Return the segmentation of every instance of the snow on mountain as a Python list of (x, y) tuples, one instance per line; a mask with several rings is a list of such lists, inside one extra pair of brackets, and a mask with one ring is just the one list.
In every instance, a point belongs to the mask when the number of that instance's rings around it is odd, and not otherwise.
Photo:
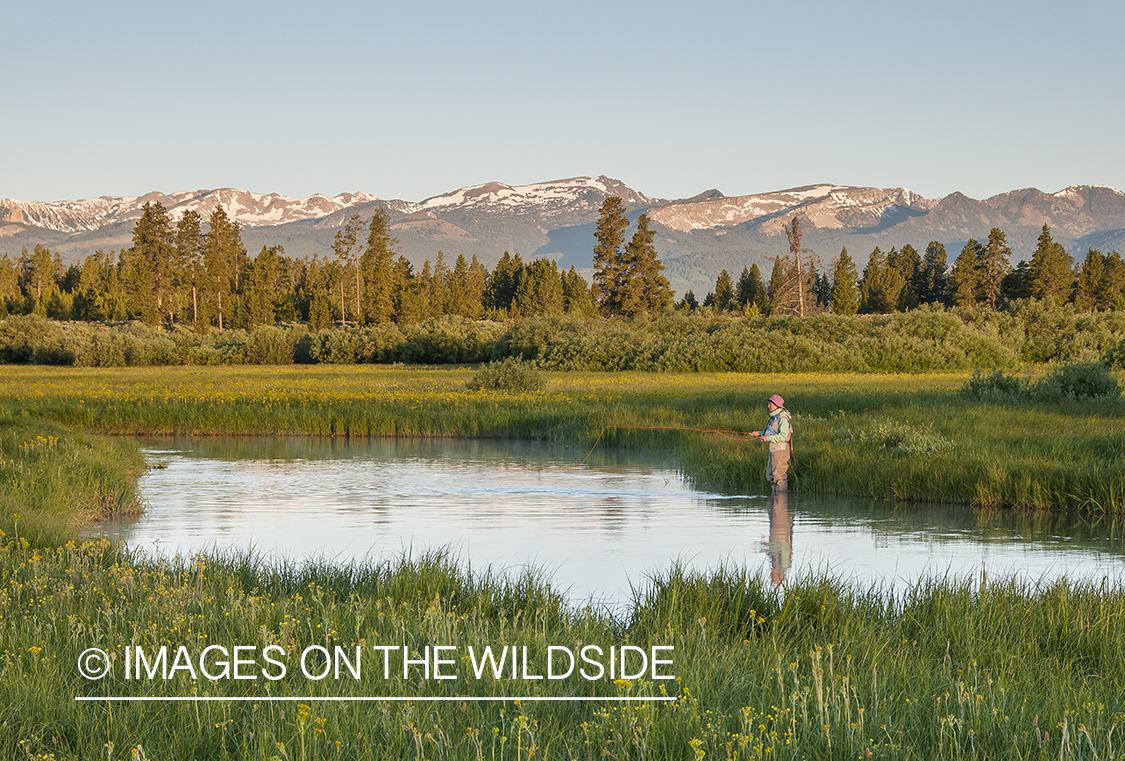
[(819, 184), (770, 193), (736, 197), (728, 197), (670, 204), (653, 210), (650, 215), (658, 223), (681, 232), (734, 226), (750, 222), (760, 222), (763, 232), (779, 235), (789, 214), (798, 212), (816, 227), (828, 229), (877, 226), (885, 217), (903, 209), (927, 210), (936, 203), (903, 188), (879, 189)]
[(598, 207), (607, 196), (614, 195), (621, 196), (627, 205), (650, 204), (655, 200), (633, 190), (625, 184), (604, 176), (596, 177), (578, 177), (520, 186), (512, 186), (497, 182), (471, 186), (423, 200), (419, 208), (430, 211), (453, 207), (521, 213), (533, 213), (547, 217), (574, 212), (576, 205)]
[(19, 201), (11, 199), (0, 199), (0, 221), (48, 229), (56, 232), (71, 233), (96, 230), (109, 225), (132, 221), (140, 217), (145, 203), (159, 202), (167, 209), (172, 220), (177, 221), (187, 210), (195, 210), (206, 219), (218, 205), (223, 206), (229, 217), (247, 227), (271, 226), (311, 219), (318, 219), (359, 204), (377, 201), (378, 197), (365, 193), (345, 193), (333, 197), (317, 194), (304, 198), (293, 198), (274, 193), (262, 194), (230, 188), (213, 190), (187, 191), (170, 194), (155, 192), (135, 197), (109, 197), (48, 203)]

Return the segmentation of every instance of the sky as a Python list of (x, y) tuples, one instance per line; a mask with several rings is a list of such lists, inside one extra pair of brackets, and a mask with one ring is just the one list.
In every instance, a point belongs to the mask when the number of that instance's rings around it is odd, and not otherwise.
[(1037, 2), (655, 2), (286, 2), (107, 3), (0, 0), (0, 71), (4, 71), (0, 117), (0, 197), (44, 201), (229, 187), (294, 196), (362, 191), (381, 197), (419, 201), (460, 187), (494, 181), (517, 185), (582, 175), (608, 175), (649, 196), (674, 199), (716, 188), (728, 195), (745, 195), (817, 183), (907, 188), (933, 199), (958, 190), (975, 199), (1030, 186), (1050, 193), (1074, 184), (1103, 184), (1125, 189), (1125, 4), (1117, 0)]

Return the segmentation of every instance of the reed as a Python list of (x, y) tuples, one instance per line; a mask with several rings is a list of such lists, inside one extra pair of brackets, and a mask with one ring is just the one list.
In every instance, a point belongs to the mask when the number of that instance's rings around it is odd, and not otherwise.
[(469, 391), (473, 368), (335, 367), (290, 367), (107, 369), (13, 367), (0, 385), (0, 414), (23, 415), (102, 433), (265, 434), (269, 435), (522, 438), (591, 445), (608, 425), (598, 446), (660, 448), (674, 453), (687, 475), (713, 486), (749, 491), (761, 488), (766, 451), (758, 442), (701, 432), (641, 429), (654, 426), (752, 431), (764, 426), (763, 398), (781, 392), (794, 414), (796, 456), (792, 487), (807, 492), (1030, 509), (1075, 508), (1099, 513), (1125, 510), (1125, 402), (1118, 397), (1033, 404), (971, 399), (960, 393), (968, 374), (869, 375), (841, 374), (756, 375), (750, 374), (544, 373), (546, 387), (535, 392)]

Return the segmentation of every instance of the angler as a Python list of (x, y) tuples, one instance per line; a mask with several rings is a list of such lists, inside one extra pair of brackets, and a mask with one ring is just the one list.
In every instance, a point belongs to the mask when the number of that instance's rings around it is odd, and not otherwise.
[(783, 396), (775, 394), (766, 399), (766, 403), (770, 418), (765, 430), (752, 432), (761, 440), (769, 443), (769, 454), (766, 472), (767, 481), (771, 484), (774, 493), (787, 491), (787, 473), (792, 454), (792, 425), (789, 411), (785, 409)]

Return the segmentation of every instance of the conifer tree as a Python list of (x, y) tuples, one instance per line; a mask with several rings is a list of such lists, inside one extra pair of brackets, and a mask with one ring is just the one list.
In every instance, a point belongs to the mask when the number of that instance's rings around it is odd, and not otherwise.
[(717, 277), (713, 294), (713, 304), (718, 312), (727, 312), (734, 308), (736, 301), (735, 293), (731, 277), (726, 269), (723, 269)]
[(331, 313), (332, 307), (331, 301), (327, 291), (324, 287), (316, 287), (311, 296), (309, 309), (308, 328), (312, 331), (321, 330), (332, 326), (332, 317)]
[(459, 254), (456, 260), (448, 281), (448, 299), (446, 308), (448, 313), (465, 317), (469, 317), (469, 307), (467, 301), (469, 266), (463, 254)]
[(610, 196), (605, 200), (600, 208), (595, 232), (596, 244), (593, 249), (593, 297), (598, 308), (604, 315), (615, 314), (621, 309), (622, 265), (623, 247), (626, 228), (628, 224), (622, 199), (616, 196)]
[(760, 271), (755, 263), (752, 270), (745, 266), (739, 278), (736, 288), (736, 300), (740, 309), (744, 311), (757, 300), (759, 294), (765, 290), (761, 280)]
[(896, 310), (902, 290), (905, 286), (905, 280), (899, 270), (889, 265), (885, 256), (877, 246), (872, 252), (866, 265), (860, 285), (860, 310), (865, 313), (888, 313)]
[(575, 313), (585, 315), (590, 315), (595, 313), (589, 285), (583, 277), (576, 270), (573, 264), (570, 269), (561, 273), (561, 278), (563, 293), (563, 304), (565, 313)]
[(202, 277), (204, 243), (202, 229), (202, 216), (196, 211), (192, 209), (186, 211), (181, 217), (177, 225), (175, 243), (178, 259), (179, 286), (190, 292), (192, 326), (199, 328), (199, 313), (198, 290)]
[(16, 300), (22, 302), (22, 296), (20, 292), (18, 276), (15, 263), (5, 253), (0, 259), (0, 311), (4, 317), (11, 312), (16, 311)]
[(361, 270), (363, 274), (363, 287), (366, 298), (364, 320), (370, 323), (382, 323), (392, 320), (394, 313), (394, 293), (393, 262), (398, 241), (389, 234), (388, 217), (385, 208), (376, 208), (368, 225), (368, 233), (365, 246), (361, 257)]
[(944, 304), (947, 299), (947, 253), (944, 245), (937, 241), (931, 241), (927, 246), (921, 265), (917, 272), (917, 278), (914, 289), (921, 303), (933, 303)]
[(623, 254), (621, 280), (621, 294), (622, 313), (631, 316), (642, 312), (659, 313), (672, 304), (673, 293), (654, 245), (655, 232), (649, 227), (649, 217), (642, 213), (637, 219), (637, 228)]
[(1017, 266), (1004, 277), (1001, 283), (1001, 297), (1003, 301), (1009, 302), (1019, 299), (1031, 298), (1032, 293), (1032, 281), (1030, 265), (1027, 261), (1020, 261)]
[(1105, 272), (1105, 257), (1100, 251), (1090, 248), (1080, 269), (1075, 287), (1074, 298), (1075, 307), (1084, 312), (1095, 311), (1100, 307), (1099, 300), (1102, 280)]
[(997, 307), (1003, 278), (1011, 269), (1011, 249), (1007, 243), (1005, 233), (998, 228), (992, 228), (989, 235), (988, 241), (978, 254), (978, 269), (979, 299), (993, 307)]
[(135, 302), (138, 316), (148, 324), (159, 325), (167, 315), (170, 322), (172, 317), (165, 303), (175, 278), (174, 266), (176, 256), (170, 219), (165, 208), (158, 202), (147, 202), (142, 209), (142, 214), (134, 226), (131, 253), (134, 269)]
[(949, 296), (952, 303), (958, 306), (967, 306), (975, 303), (981, 290), (978, 261), (983, 248), (980, 243), (974, 239), (969, 239), (954, 262), (949, 275)]
[[(787, 281), (786, 275), (783, 269), (782, 260), (774, 257), (771, 275), (767, 288), (767, 303), (768, 307), (765, 313), (771, 315), (780, 313), (779, 308), (783, 299), (786, 287)], [(708, 305), (705, 299), (704, 306)]]
[(474, 319), (480, 318), (484, 308), (485, 294), (488, 284), (488, 275), (487, 268), (479, 262), (475, 254), (474, 254), (469, 265), (465, 298), (467, 306), (467, 317)]
[(449, 270), (445, 264), (443, 251), (439, 250), (437, 254), (429, 292), (430, 315), (436, 317), (447, 313)]
[(518, 286), (518, 282), (524, 266), (519, 253), (512, 257), (506, 250), (495, 268), (488, 283), (487, 301), (489, 308), (504, 313), (510, 312)]
[(859, 299), (858, 275), (854, 262), (844, 247), (837, 259), (833, 268), (831, 303), (832, 313), (842, 315), (854, 315), (859, 309)]
[(519, 282), (514, 300), (514, 312), (524, 317), (538, 315), (557, 315), (563, 313), (564, 303), (562, 283), (556, 261), (544, 258), (540, 258), (529, 263), (525, 268)]
[(208, 311), (216, 316), (218, 329), (224, 329), (224, 315), (231, 307), (231, 297), (239, 293), (248, 260), (247, 253), (242, 243), (239, 224), (230, 220), (222, 206), (216, 206), (209, 218), (208, 229), (204, 236), (204, 264), (207, 275), (209, 298), (212, 302)]
[(1067, 300), (1074, 285), (1073, 259), (1065, 250), (1062, 245), (1053, 240), (1049, 226), (1044, 223), (1036, 249), (1032, 255), (1030, 263), (1030, 288), (1032, 296), (1039, 299), (1052, 298), (1061, 303)]
[(900, 294), (897, 306), (898, 311), (906, 311), (916, 308), (921, 300), (914, 286), (921, 266), (921, 258), (917, 251), (909, 244), (905, 244), (901, 250), (892, 249), (887, 258), (887, 265), (896, 268), (904, 279), (904, 286)]
[[(354, 315), (357, 323), (362, 321), (364, 313), (361, 306), (362, 288), (361, 257), (363, 247), (362, 234), (363, 228), (367, 226), (362, 216), (354, 213), (347, 221), (342, 229), (336, 232), (332, 246), (338, 262), (342, 268), (354, 272), (353, 288), (354, 300)], [(345, 313), (342, 300), (341, 305), (341, 315)], [(346, 322), (346, 316), (341, 319)]]
[(1121, 308), (1125, 293), (1125, 265), (1118, 251), (1113, 251), (1104, 257), (1103, 268), (1103, 274), (1097, 292), (1098, 309), (1109, 310)]

